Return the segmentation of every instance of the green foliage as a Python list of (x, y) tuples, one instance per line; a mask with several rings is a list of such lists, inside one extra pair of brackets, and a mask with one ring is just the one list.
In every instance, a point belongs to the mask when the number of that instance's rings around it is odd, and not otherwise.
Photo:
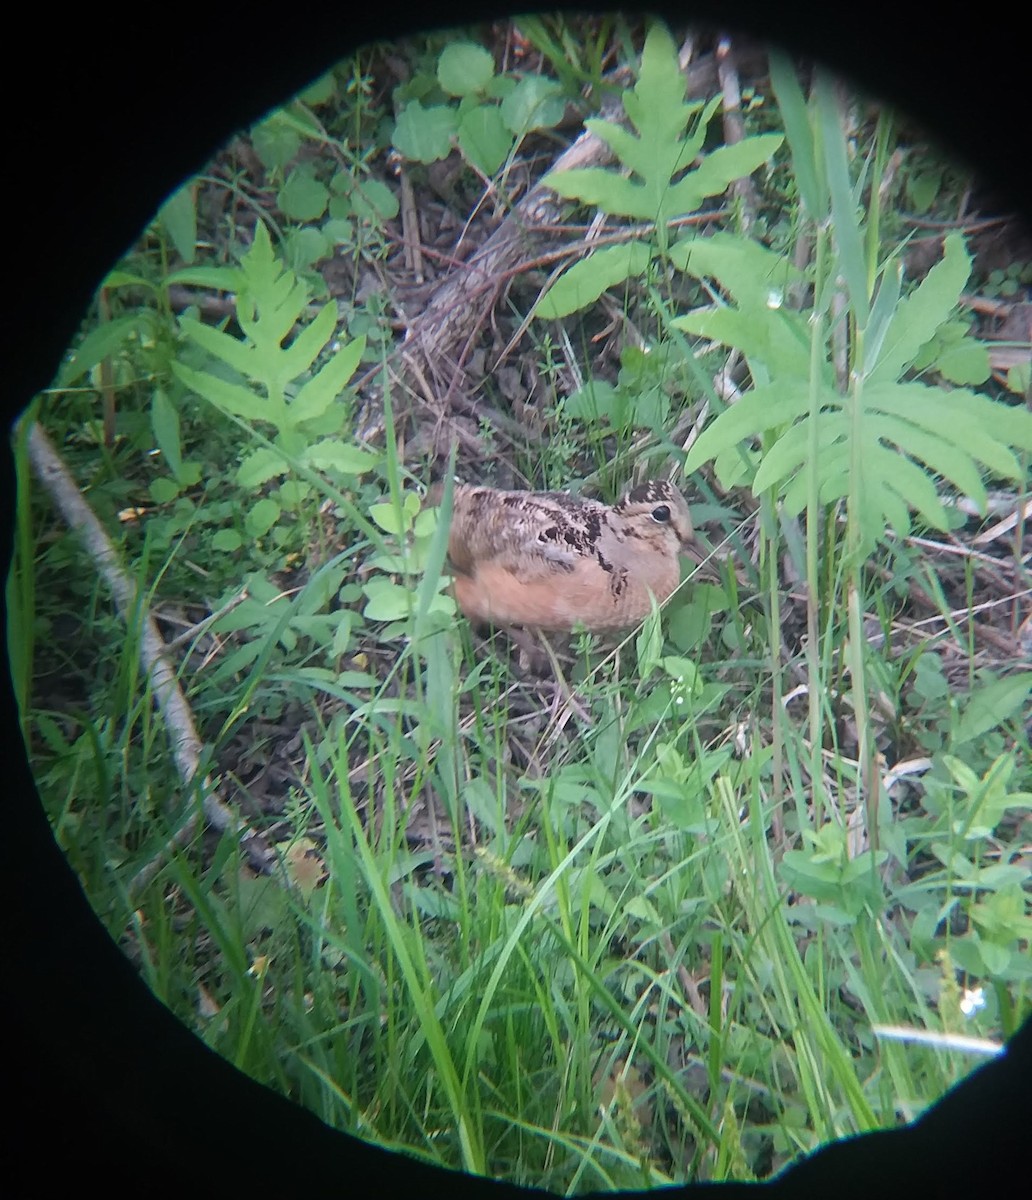
[(714, 459), (726, 485), (740, 478), (741, 462), (733, 453), (741, 442), (760, 437), (766, 449), (750, 480), (755, 494), (772, 489), (790, 514), (802, 511), (810, 486), (815, 486), (822, 506), (850, 497), (858, 504), (850, 515), (860, 529), (860, 553), (867, 555), (889, 526), (901, 535), (909, 532), (911, 510), (934, 528), (948, 528), (949, 520), (932, 473), (945, 479), (982, 506), (986, 500), (980, 465), (1003, 478), (1021, 480), (1024, 470), (1013, 450), (1032, 450), (1032, 415), (960, 387), (950, 391), (918, 381), (900, 382), (898, 377), (918, 360), (928, 367), (939, 365), (932, 342), (953, 313), (971, 266), (960, 234), (946, 238), (944, 258), (906, 298), (897, 302), (899, 273), (895, 263), (886, 264), (871, 315), (863, 356), (852, 363), (850, 393), (843, 395), (834, 386), (829, 347), (822, 347), (813, 374), (806, 314), (783, 311), (780, 285), (790, 272), (771, 260), (760, 279), (774, 284), (764, 303), (753, 286), (742, 287), (736, 272), (737, 250), (729, 248), (732, 269), (723, 280), (722, 244), (708, 250), (702, 265), (693, 260), (694, 246), (684, 256), (684, 269), (716, 275), (736, 302), (735, 306), (705, 308), (673, 321), (677, 329), (724, 342), (744, 354), (757, 385), (712, 422), (690, 451), (684, 467), (689, 472)]
[(623, 169), (583, 168), (551, 172), (541, 182), (563, 196), (601, 209), (609, 215), (655, 222), (656, 247), (635, 244), (599, 251), (567, 270), (540, 299), (535, 309), (538, 317), (558, 318), (576, 311), (628, 277), (643, 274), (654, 254), (667, 252), (669, 222), (694, 212), (706, 198), (724, 192), (732, 181), (749, 174), (772, 156), (783, 140), (777, 133), (750, 137), (715, 150), (694, 167), (704, 143), (710, 121), (720, 105), (719, 96), (706, 103), (685, 101), (685, 82), (669, 32), (659, 23), (652, 26), (643, 49), (640, 75), (634, 90), (624, 94), (623, 105), (635, 133), (612, 122), (592, 118), (584, 126), (611, 147)]
[(393, 144), (398, 153), (409, 160), (427, 164), (447, 158), (456, 142), (467, 160), (486, 176), (494, 175), (513, 154), (524, 137), (534, 130), (551, 128), (562, 118), (565, 104), (560, 85), (537, 75), (516, 79), (509, 75), (496, 75), (492, 55), (480, 45), (465, 41), (452, 41), (443, 49), (437, 61), (436, 82), (448, 101), (426, 105), (421, 102), (428, 93), (408, 99), (400, 109), (393, 135)]
[(238, 467), (237, 480), (248, 491), (299, 466), (346, 476), (362, 475), (373, 469), (378, 457), (340, 436), (347, 422), (347, 407), (340, 402), (341, 392), (356, 369), (366, 341), (362, 336), (343, 346), (318, 371), (311, 370), (334, 336), (337, 317), (333, 306), (327, 304), (297, 335), (291, 336), (309, 300), (306, 286), (275, 257), (265, 226), (259, 223), (251, 250), (241, 260), (241, 280), (236, 306), (241, 339), (184, 316), (180, 324), (190, 343), (205, 353), (213, 364), (201, 370), (178, 360), (172, 367), (178, 379), (221, 411), (249, 422), (270, 424), (276, 432), (273, 441), (246, 456)]

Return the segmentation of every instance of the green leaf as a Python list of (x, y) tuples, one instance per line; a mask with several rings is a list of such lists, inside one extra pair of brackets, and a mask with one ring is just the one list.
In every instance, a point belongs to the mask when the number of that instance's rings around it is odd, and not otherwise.
[(372, 221), (393, 220), (399, 213), (399, 202), (394, 192), (380, 180), (370, 178), (359, 181), (352, 194), (352, 201), (356, 215), (365, 220)]
[(494, 61), (490, 53), (481, 46), (470, 42), (453, 42), (443, 50), (438, 63), (437, 76), (442, 89), (450, 95), (458, 97), (482, 91), (494, 74)]
[(243, 546), (243, 540), (239, 532), (233, 529), (222, 529), (215, 532), (211, 539), (212, 549), (221, 554), (233, 554)]
[(980, 737), (1003, 724), (1027, 706), (1029, 696), (1032, 691), (1032, 671), (1022, 671), (1003, 679), (992, 681), (972, 693), (964, 709), (953, 740), (955, 747)]
[(230, 292), (237, 292), (244, 283), (244, 275), (239, 267), (202, 266), (194, 266), (170, 273), (165, 280), (166, 285), (177, 284)]
[(393, 144), (398, 153), (410, 160), (428, 164), (448, 157), (451, 151), (452, 139), (457, 134), (457, 117), (454, 109), (443, 105), (424, 108), (417, 99), (407, 105), (398, 116), (393, 137)]
[(325, 212), (329, 197), (329, 190), (315, 175), (314, 168), (307, 163), (292, 170), (279, 191), (277, 200), (279, 208), (290, 219), (301, 222), (310, 222), (320, 219)]
[[(290, 407), (293, 419), (298, 422), (311, 419), (325, 412), (331, 403), (337, 399), (356, 369), (366, 345), (366, 339), (364, 335), (354, 339), (341, 348), (325, 366), (299, 389)], [(331, 320), (327, 325), (335, 323), (335, 314), (331, 306), (326, 306), (331, 314)]]
[(783, 122), (792, 158), (792, 167), (802, 200), (813, 222), (820, 223), (826, 218), (828, 210), (828, 196), (825, 181), (817, 169), (813, 133), (804, 98), (791, 60), (780, 51), (770, 51), (769, 60), (771, 81)]
[(983, 383), (988, 379), (991, 369), (988, 347), (982, 343), (972, 338), (965, 338), (962, 342), (946, 349), (936, 358), (936, 366), (945, 379), (955, 384), (963, 386)]
[(299, 151), (301, 142), (300, 136), (283, 118), (281, 114), (275, 114), (253, 128), (251, 138), (256, 153), (267, 170), (280, 170), (289, 163)]
[(362, 614), (368, 620), (385, 621), (403, 620), (409, 616), (413, 609), (413, 594), (410, 589), (385, 578), (379, 578), (370, 581), (362, 590), (368, 598)]
[(815, 88), (819, 126), (824, 150), (825, 175), (830, 193), (835, 239), (838, 249), (841, 272), (844, 277), (858, 328), (866, 329), (870, 311), (866, 269), (861, 231), (850, 177), (847, 151), (835, 96), (834, 84), (823, 71), (818, 74)]
[(915, 290), (899, 304), (888, 328), (880, 353), (867, 372), (871, 382), (893, 382), (946, 321), (955, 308), (963, 287), (970, 273), (971, 261), (966, 251), (962, 237), (954, 232), (945, 238), (943, 259), (933, 267)]
[(556, 319), (580, 310), (597, 300), (603, 292), (621, 283), (630, 276), (643, 274), (651, 257), (650, 249), (642, 242), (633, 242), (596, 251), (563, 273), (539, 300), (534, 313), (544, 319)]
[(354, 475), (365, 474), (376, 468), (380, 461), (380, 456), (353, 444), (345, 443), (335, 439), (322, 439), (311, 446), (302, 457), (303, 462), (318, 470), (333, 469), (343, 474)]
[(177, 378), (195, 393), (224, 411), (248, 420), (268, 419), (260, 397), (247, 387), (232, 383), (206, 372), (198, 371), (179, 362), (172, 362), (172, 369)]
[(508, 129), (518, 138), (535, 129), (554, 127), (562, 118), (565, 111), (565, 99), (558, 83), (539, 76), (528, 76), (520, 80), (501, 105), (501, 115)]
[(290, 229), (285, 236), (283, 249), (285, 260), (294, 271), (303, 272), (330, 256), (333, 248), (332, 240), (318, 227), (308, 225)]
[(159, 209), (158, 220), (182, 260), (186, 263), (192, 263), (195, 257), (197, 232), (194, 190), (193, 186), (185, 186), (174, 193)]
[(479, 105), (464, 112), (459, 120), (458, 135), (459, 145), (468, 159), (486, 175), (491, 176), (497, 171), (513, 148), (512, 136), (506, 126), (498, 107), (493, 105)]
[(280, 518), (281, 512), (279, 505), (273, 500), (267, 497), (260, 499), (249, 507), (245, 515), (244, 524), (249, 535), (256, 538), (260, 538), (266, 535), (271, 528), (276, 525)]
[(101, 362), (131, 344), (149, 325), (149, 314), (141, 311), (101, 323), (85, 337), (59, 371), (56, 382), (58, 387), (70, 387)]
[(705, 238), (694, 237), (677, 243), (671, 248), (670, 258), (674, 265), (696, 278), (716, 280), (724, 291), (728, 292), (740, 306), (772, 311), (780, 307), (782, 299), (790, 288), (804, 283), (804, 275), (786, 256), (739, 235), (720, 232)]
[(151, 405), (151, 423), (157, 445), (162, 454), (169, 469), (178, 482), (183, 482), (181, 478), (183, 464), (181, 448), (179, 414), (163, 389), (157, 388), (153, 395)]
[(336, 93), (336, 81), (332, 69), (321, 76), (300, 93), (298, 99), (307, 105), (317, 107), (323, 105), (333, 98)]
[[(638, 82), (623, 98), (624, 108), (637, 133), (598, 118), (584, 122), (586, 128), (608, 144), (620, 161), (621, 169), (586, 168), (548, 173), (541, 182), (566, 198), (575, 198), (615, 215), (654, 221), (658, 227), (661, 247), (665, 245), (667, 222), (696, 209), (704, 198), (722, 192), (730, 181), (754, 170), (783, 140), (780, 134), (761, 135), (715, 151), (696, 169), (690, 168), (702, 148), (707, 126), (719, 105), (719, 96), (704, 106), (685, 102), (685, 82), (669, 32), (659, 23), (653, 25), (646, 39)], [(686, 129), (693, 118), (697, 118), (690, 133)]]
[(289, 468), (287, 460), (275, 448), (260, 447), (243, 458), (236, 472), (236, 481), (241, 488), (248, 492), (254, 492), (271, 479), (284, 475)]

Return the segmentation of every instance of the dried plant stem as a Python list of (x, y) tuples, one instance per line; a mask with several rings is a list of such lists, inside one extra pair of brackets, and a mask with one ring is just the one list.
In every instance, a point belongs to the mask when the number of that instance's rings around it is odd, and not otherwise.
[[(141, 608), (138, 587), (118, 562), (117, 552), (47, 435), (38, 424), (33, 424), (28, 437), (29, 457), (36, 475), (53, 500), (69, 527), (79, 535), (86, 549), (112, 591), (119, 613), (127, 623), (139, 613), (141, 662), (170, 736), (174, 760), (186, 790), (195, 784), (203, 748), (188, 703), (179, 686), (173, 666), (166, 657), (166, 646), (151, 614)], [(209, 778), (199, 781), (204, 818), (214, 829), (239, 833), (240, 843), (253, 867), (267, 874), (275, 863), (275, 856), (263, 839), (218, 797)], [(156, 873), (164, 856), (193, 837), (197, 823), (197, 815), (188, 819), (174, 834), (162, 855), (143, 866), (130, 883), (130, 893), (137, 893)]]

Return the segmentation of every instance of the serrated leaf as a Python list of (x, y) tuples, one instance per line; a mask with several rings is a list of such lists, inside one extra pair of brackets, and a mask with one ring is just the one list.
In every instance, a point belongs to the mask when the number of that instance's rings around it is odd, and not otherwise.
[(444, 49), (438, 61), (437, 77), (442, 89), (450, 95), (458, 97), (482, 91), (494, 74), (494, 61), (490, 53), (481, 46), (471, 42), (453, 42)]
[(395, 148), (404, 158), (428, 164), (448, 157), (451, 151), (451, 142), (457, 131), (457, 118), (454, 109), (443, 105), (424, 108), (418, 100), (413, 100), (399, 113), (392, 141)]
[(564, 272), (539, 300), (534, 314), (545, 319), (554, 319), (579, 311), (595, 301), (608, 289), (616, 286), (632, 275), (637, 276), (645, 271), (651, 256), (649, 248), (639, 241), (599, 250)]
[(955, 233), (945, 238), (943, 259), (933, 267), (910, 295), (900, 302), (889, 325), (880, 354), (869, 373), (870, 382), (894, 382), (954, 310), (958, 299), (970, 273), (971, 261), (960, 235)]
[(283, 455), (268, 447), (260, 447), (245, 457), (238, 467), (236, 474), (237, 483), (244, 491), (255, 492), (271, 479), (281, 477), (288, 469), (289, 465)]

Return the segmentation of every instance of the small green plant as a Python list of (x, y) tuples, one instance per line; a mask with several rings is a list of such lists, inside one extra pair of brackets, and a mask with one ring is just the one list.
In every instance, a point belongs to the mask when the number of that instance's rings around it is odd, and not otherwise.
[[(532, 130), (552, 128), (562, 118), (566, 102), (560, 84), (538, 75), (514, 76), (496, 74), (493, 58), (485, 48), (471, 41), (452, 41), (438, 56), (435, 79), (423, 76), (399, 89), (398, 100), (402, 102), (393, 134), (393, 144), (398, 153), (410, 161), (428, 164), (448, 157), (456, 143), (466, 159), (483, 174), (491, 177), (513, 155), (521, 142)], [(449, 98), (443, 102), (422, 103), (435, 100), (435, 93)]]
[(564, 197), (597, 207), (609, 215), (653, 223), (655, 237), (650, 241), (632, 241), (597, 251), (564, 272), (537, 302), (536, 316), (555, 319), (580, 310), (629, 278), (646, 276), (655, 257), (664, 258), (670, 245), (670, 222), (695, 212), (706, 198), (723, 193), (731, 182), (751, 173), (773, 155), (784, 139), (779, 133), (750, 136), (735, 144), (719, 147), (695, 165), (704, 145), (710, 123), (720, 104), (719, 96), (706, 103), (685, 101), (685, 82), (669, 32), (659, 22), (650, 29), (643, 52), (638, 83), (623, 96), (623, 106), (636, 133), (603, 119), (589, 119), (584, 126), (611, 147), (620, 162), (620, 169), (590, 167), (551, 172), (540, 181)]

